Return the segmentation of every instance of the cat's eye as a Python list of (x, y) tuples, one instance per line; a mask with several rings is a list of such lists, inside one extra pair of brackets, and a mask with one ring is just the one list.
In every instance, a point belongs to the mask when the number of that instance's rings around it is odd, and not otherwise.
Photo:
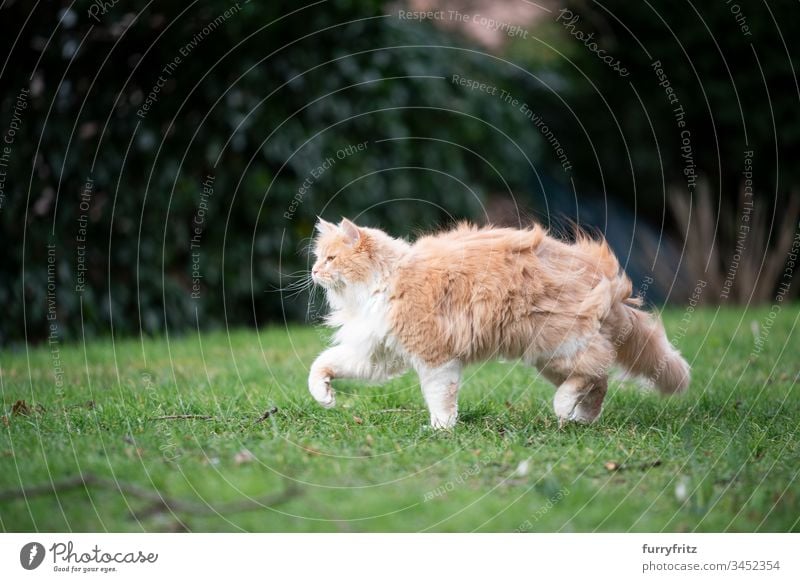
[(336, 257), (335, 255), (331, 255), (326, 257), (326, 262), (330, 262), (334, 260)]

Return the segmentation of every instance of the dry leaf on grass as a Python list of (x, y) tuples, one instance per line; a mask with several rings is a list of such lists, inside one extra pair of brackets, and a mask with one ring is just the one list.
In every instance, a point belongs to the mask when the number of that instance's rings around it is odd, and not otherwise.
[(659, 459), (656, 460), (633, 464), (628, 463), (622, 464), (612, 461), (604, 463), (605, 468), (609, 471), (638, 470), (645, 470), (656, 467), (659, 467), (663, 462)]
[(12, 416), (29, 416), (33, 413), (43, 413), (46, 411), (44, 407), (38, 404), (34, 405), (30, 405), (24, 400), (17, 400), (12, 406)]
[(17, 416), (21, 415), (23, 416), (27, 416), (31, 413), (30, 408), (25, 400), (17, 400), (12, 406), (12, 415)]

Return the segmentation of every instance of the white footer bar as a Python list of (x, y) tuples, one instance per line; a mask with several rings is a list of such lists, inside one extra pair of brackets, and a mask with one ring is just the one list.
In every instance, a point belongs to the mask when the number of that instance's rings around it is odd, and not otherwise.
[(243, 575), (259, 575), (258, 580), (378, 580), (382, 582), (418, 580), (578, 580), (588, 576), (618, 581), (633, 580), (800, 580), (800, 536), (793, 534), (1, 534), (0, 539), (0, 580), (108, 580), (183, 579), (188, 575), (202, 575), (204, 580)]

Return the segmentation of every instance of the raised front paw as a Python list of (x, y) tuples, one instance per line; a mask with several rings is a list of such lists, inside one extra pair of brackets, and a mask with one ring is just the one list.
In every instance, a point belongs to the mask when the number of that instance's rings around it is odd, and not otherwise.
[(335, 394), (331, 384), (331, 375), (323, 374), (318, 375), (312, 374), (309, 378), (309, 391), (318, 403), (325, 408), (331, 408), (335, 406)]

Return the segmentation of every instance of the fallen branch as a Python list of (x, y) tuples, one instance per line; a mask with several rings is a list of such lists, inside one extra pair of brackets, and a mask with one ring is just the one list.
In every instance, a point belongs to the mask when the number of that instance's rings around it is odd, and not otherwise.
[(192, 414), (184, 414), (180, 415), (168, 415), (155, 417), (150, 420), (183, 420), (188, 419), (209, 420), (213, 420), (212, 416)]
[(272, 415), (278, 412), (278, 408), (275, 406), (273, 406), (263, 413), (253, 424), (257, 424), (262, 422), (269, 418)]
[(300, 494), (300, 490), (290, 482), (283, 491), (256, 498), (219, 504), (215, 506), (201, 504), (196, 502), (168, 497), (157, 491), (144, 488), (136, 484), (113, 480), (87, 473), (44, 484), (31, 486), (16, 490), (0, 490), (0, 502), (68, 492), (75, 489), (85, 489), (94, 488), (116, 491), (148, 502), (152, 506), (144, 512), (148, 514), (165, 510), (196, 515), (207, 515), (237, 513), (281, 504)]

